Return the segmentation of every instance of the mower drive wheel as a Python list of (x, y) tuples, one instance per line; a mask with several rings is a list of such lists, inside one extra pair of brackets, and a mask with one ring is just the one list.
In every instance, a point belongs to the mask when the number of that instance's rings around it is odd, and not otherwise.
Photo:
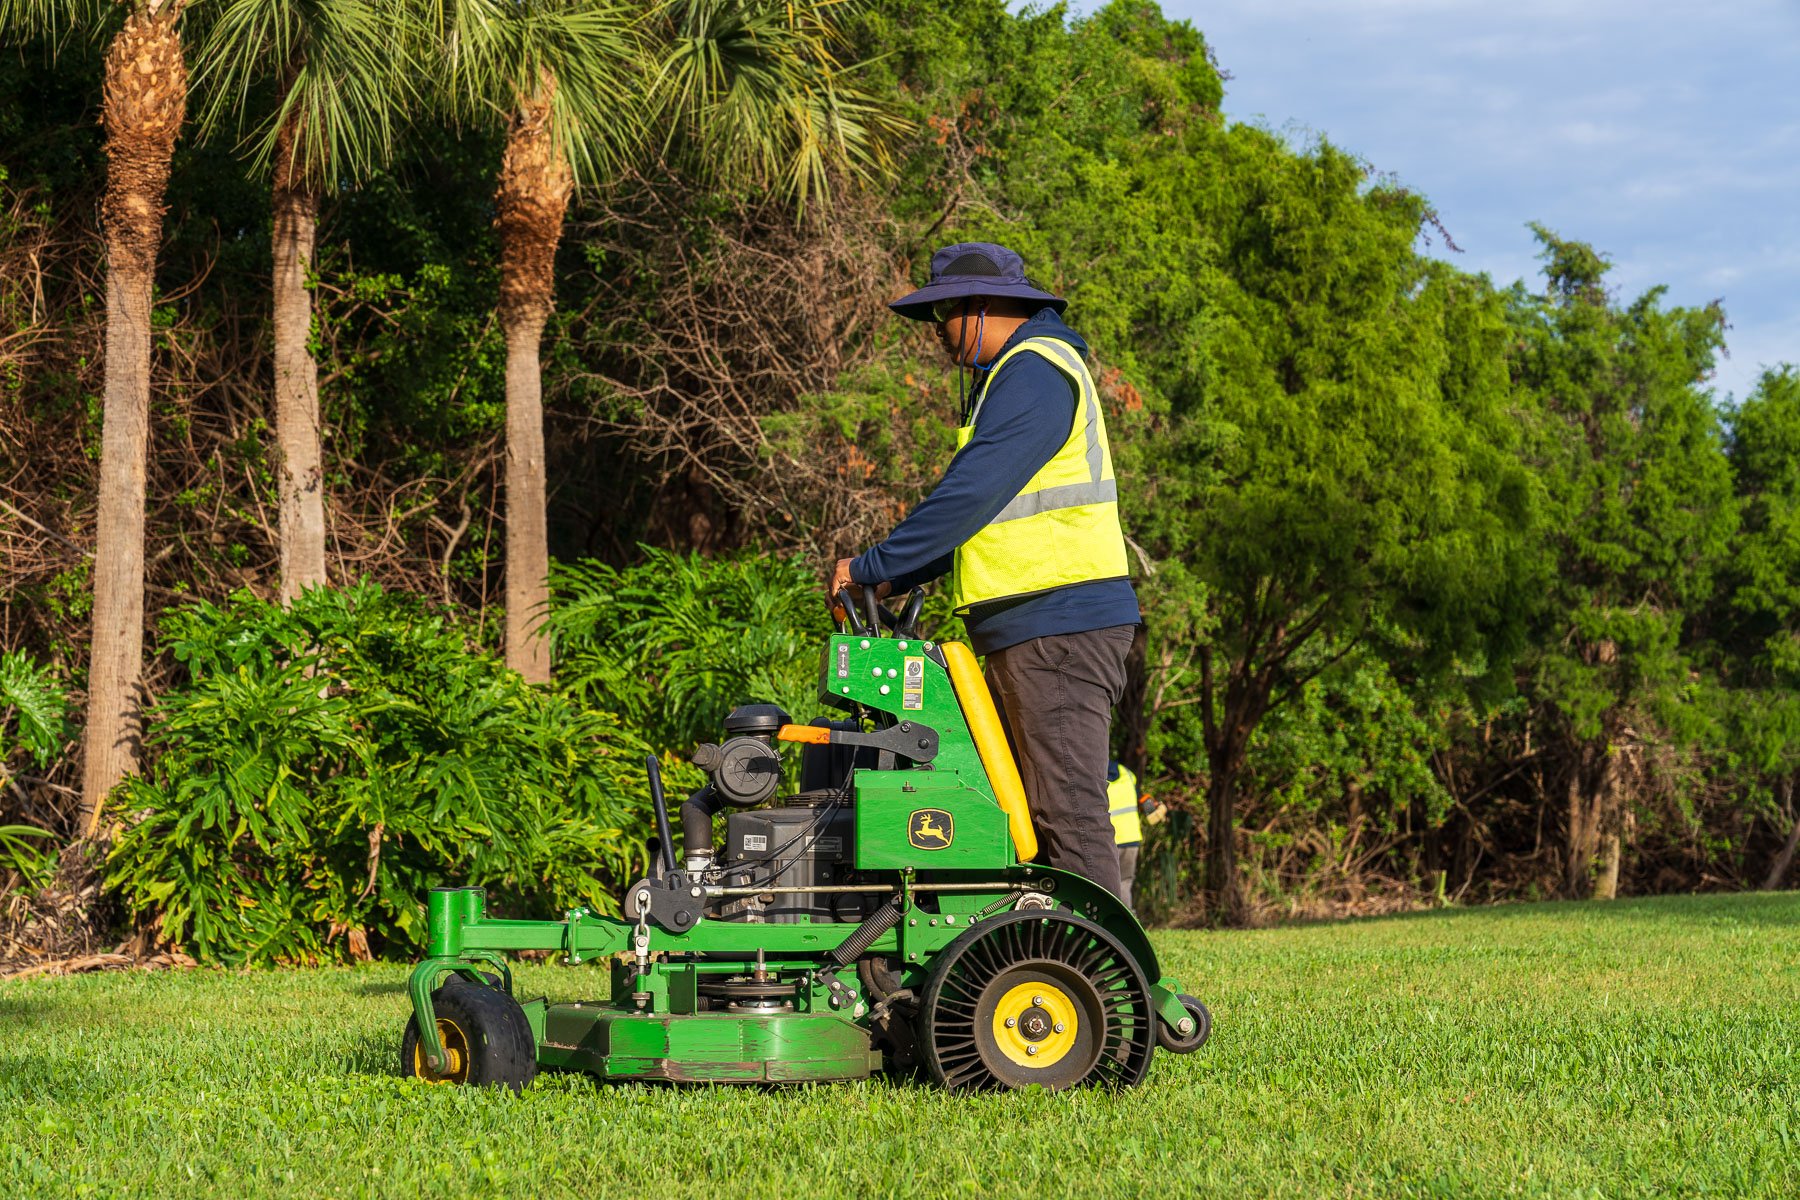
[(1143, 973), (1130, 953), (1101, 926), (1069, 913), (1052, 910), (1018, 910), (982, 922), (948, 946), (933, 968), (920, 1003), (920, 1049), (930, 1078), (951, 1090), (1005, 1090), (1037, 1085), (1056, 1090), (1092, 1084), (1135, 1085), (1146, 1075), (1154, 1046), (1156, 1021)]
[(1160, 1047), (1172, 1053), (1185, 1054), (1193, 1052), (1201, 1048), (1209, 1038), (1212, 1024), (1210, 1013), (1204, 1004), (1193, 996), (1184, 993), (1177, 996), (1193, 1024), (1193, 1028), (1185, 1034), (1161, 1021), (1157, 1025), (1157, 1039)]
[(401, 1075), (431, 1082), (506, 1087), (517, 1093), (532, 1082), (537, 1072), (535, 1041), (523, 1010), (513, 998), (496, 987), (481, 986), (453, 976), (431, 994), (439, 1039), (449, 1060), (441, 1073), (432, 1070), (420, 1041), (417, 1017), (409, 1019), (401, 1045)]

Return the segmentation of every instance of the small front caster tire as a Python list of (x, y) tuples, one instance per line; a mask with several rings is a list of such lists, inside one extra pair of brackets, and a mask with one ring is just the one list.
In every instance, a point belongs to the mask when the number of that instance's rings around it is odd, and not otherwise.
[(1212, 1019), (1209, 1011), (1203, 1003), (1191, 995), (1181, 994), (1177, 996), (1186, 1011), (1193, 1027), (1185, 1032), (1160, 1021), (1157, 1024), (1157, 1040), (1161, 1048), (1172, 1053), (1185, 1054), (1198, 1050), (1209, 1038), (1212, 1026)]
[(430, 1082), (505, 1087), (517, 1093), (532, 1082), (537, 1072), (535, 1042), (524, 1011), (514, 999), (496, 987), (480, 986), (454, 976), (431, 994), (439, 1039), (448, 1059), (442, 1071), (432, 1070), (421, 1042), (416, 1015), (408, 1021), (401, 1045), (401, 1075)]

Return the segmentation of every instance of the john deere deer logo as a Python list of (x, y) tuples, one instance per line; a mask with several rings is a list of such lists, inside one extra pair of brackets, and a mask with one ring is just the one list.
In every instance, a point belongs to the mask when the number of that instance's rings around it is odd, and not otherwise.
[(913, 847), (923, 850), (934, 850), (950, 847), (954, 837), (954, 823), (952, 815), (945, 810), (929, 808), (912, 811), (909, 826), (909, 842)]

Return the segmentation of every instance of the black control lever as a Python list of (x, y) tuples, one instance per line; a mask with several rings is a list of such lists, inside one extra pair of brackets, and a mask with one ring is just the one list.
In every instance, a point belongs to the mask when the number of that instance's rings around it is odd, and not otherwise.
[(880, 616), (885, 615), (885, 611), (880, 604), (875, 594), (875, 586), (866, 584), (861, 591), (867, 622), (867, 628), (871, 636), (879, 636), (882, 626)]
[(836, 595), (834, 615), (842, 614), (838, 618), (844, 621), (851, 633), (860, 636), (867, 636), (870, 631), (858, 613), (849, 589), (847, 587), (839, 590)]
[(923, 587), (915, 587), (911, 591), (895, 628), (897, 635), (910, 638), (917, 636), (917, 624), (921, 614), (925, 596)]
[(660, 845), (660, 856), (665, 875), (676, 870), (677, 866), (660, 767), (656, 755), (646, 755), (645, 762)]

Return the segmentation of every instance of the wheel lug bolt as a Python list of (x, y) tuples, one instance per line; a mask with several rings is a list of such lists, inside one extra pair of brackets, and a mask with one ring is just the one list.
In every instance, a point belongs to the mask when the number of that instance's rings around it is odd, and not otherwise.
[(1012, 1028), (1016, 1026), (1017, 1022), (1016, 1018), (1008, 1017), (1005, 1021), (1005, 1026), (1008, 1028)]
[(1026, 1051), (1028, 1056), (1033, 1056), (1037, 1054), (1038, 1050), (1037, 1045), (1028, 1045)]
[(1037, 1007), (1042, 1007), (1042, 997), (1034, 995), (1031, 1001), (1032, 1006)]
[(1054, 1032), (1059, 1034), (1066, 1032), (1066, 1026), (1062, 1023), (1054, 1023), (1053, 1028)]

